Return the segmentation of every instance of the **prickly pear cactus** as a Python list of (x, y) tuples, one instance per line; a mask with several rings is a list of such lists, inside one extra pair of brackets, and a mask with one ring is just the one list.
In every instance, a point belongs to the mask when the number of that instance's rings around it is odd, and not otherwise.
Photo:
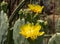
[(49, 44), (60, 44), (60, 33), (57, 33), (53, 35), (52, 38), (51, 37), (48, 43)]
[(3, 9), (0, 13), (0, 44), (3, 44), (6, 39), (7, 32), (8, 26), (9, 28), (8, 18), (6, 13), (4, 13)]
[(20, 26), (24, 24), (25, 23), (23, 18), (22, 20), (18, 19), (15, 23), (14, 26), (13, 28), (12, 26), (13, 30), (13, 34), (14, 44), (28, 44), (27, 40), (21, 35), (19, 34), (20, 30)]
[(57, 21), (55, 26), (56, 30), (56, 32), (59, 32), (60, 34), (60, 16)]
[(59, 17), (56, 23), (55, 28), (57, 33), (52, 36), (49, 41), (48, 44), (60, 44), (60, 19)]

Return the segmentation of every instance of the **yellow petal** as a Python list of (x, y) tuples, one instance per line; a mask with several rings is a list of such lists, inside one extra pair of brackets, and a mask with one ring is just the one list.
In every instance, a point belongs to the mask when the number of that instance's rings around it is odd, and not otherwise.
[(35, 30), (41, 30), (41, 26), (38, 24), (37, 23), (34, 27)]
[(46, 32), (39, 32), (39, 36), (41, 36)]

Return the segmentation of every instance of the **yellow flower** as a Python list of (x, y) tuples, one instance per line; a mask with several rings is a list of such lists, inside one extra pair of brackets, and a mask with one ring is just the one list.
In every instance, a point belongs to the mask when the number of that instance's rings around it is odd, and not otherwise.
[(41, 13), (44, 7), (44, 6), (37, 5), (33, 4), (29, 4), (28, 6), (30, 10), (37, 13)]
[(41, 28), (42, 27), (38, 24), (34, 24), (36, 25), (30, 23), (28, 24), (23, 25), (20, 29), (22, 31), (18, 32), (21, 34), (26, 38), (31, 38), (33, 40), (37, 38), (37, 36), (41, 36), (45, 33), (44, 32), (40, 32)]

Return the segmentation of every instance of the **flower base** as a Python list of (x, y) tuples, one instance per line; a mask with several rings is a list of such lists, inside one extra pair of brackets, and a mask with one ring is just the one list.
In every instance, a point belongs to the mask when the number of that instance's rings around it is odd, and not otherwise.
[(43, 44), (43, 36), (39, 37), (37, 39), (33, 40), (29, 38), (28, 39), (29, 44)]

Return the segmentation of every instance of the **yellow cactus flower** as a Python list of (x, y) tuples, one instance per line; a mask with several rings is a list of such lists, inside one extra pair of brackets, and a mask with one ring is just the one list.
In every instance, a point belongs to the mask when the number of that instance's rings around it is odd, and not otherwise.
[(33, 4), (28, 4), (29, 9), (34, 12), (39, 13), (41, 13), (44, 7), (44, 6), (37, 5)]
[(29, 23), (24, 25), (19, 29), (22, 31), (18, 32), (26, 38), (31, 38), (33, 40), (37, 38), (37, 36), (41, 36), (45, 33), (44, 32), (40, 32), (41, 28), (42, 27), (38, 24), (34, 25), (34, 24)]

